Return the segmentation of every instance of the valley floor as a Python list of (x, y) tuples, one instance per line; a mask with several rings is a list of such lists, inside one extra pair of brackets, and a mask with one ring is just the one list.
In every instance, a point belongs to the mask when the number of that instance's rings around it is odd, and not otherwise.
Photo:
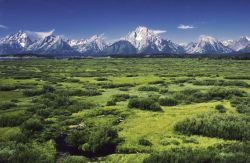
[[(18, 61), (0, 61), (0, 162), (130, 162), (224, 162), (235, 160), (239, 162), (250, 162), (250, 70), (250, 60), (210, 59), (139, 58), (119, 59), (103, 58), (99, 59), (67, 60), (37, 59)], [(63, 143), (64, 147), (60, 146), (58, 142)]]

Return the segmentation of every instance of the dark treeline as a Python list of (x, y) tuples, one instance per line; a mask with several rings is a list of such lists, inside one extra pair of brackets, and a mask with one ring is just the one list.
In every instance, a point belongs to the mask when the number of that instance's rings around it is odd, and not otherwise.
[(245, 60), (249, 60), (250, 58), (250, 53), (246, 53), (240, 54), (242, 53), (223, 54), (163, 54), (159, 53), (160, 54), (116, 54), (108, 55), (110, 54), (98, 55), (78, 55), (80, 54), (74, 55), (64, 56), (60, 56), (60, 54), (56, 55), (44, 54), (16, 54), (0, 55), (2, 57), (20, 57), (18, 58), (27, 57), (47, 58), (52, 59), (65, 59), (63, 58), (72, 59), (89, 59), (101, 57), (121, 58), (196, 58), (205, 59), (203, 58), (210, 59), (208, 58), (215, 59), (228, 59)]

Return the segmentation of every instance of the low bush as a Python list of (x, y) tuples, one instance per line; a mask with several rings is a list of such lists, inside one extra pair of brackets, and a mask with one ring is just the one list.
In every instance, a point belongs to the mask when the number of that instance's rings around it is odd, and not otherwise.
[(89, 136), (91, 131), (90, 130), (88, 127), (86, 127), (80, 130), (74, 130), (69, 134), (67, 136), (65, 140), (66, 142), (67, 143), (74, 146), (78, 148), (81, 148), (81, 144), (82, 145), (88, 142)]
[(22, 132), (26, 134), (24, 135), (30, 135), (34, 134), (34, 133), (42, 130), (43, 128), (43, 124), (40, 119), (36, 118), (31, 118), (29, 119), (22, 124), (21, 127)]
[(112, 96), (112, 100), (116, 102), (125, 101), (130, 98), (130, 95), (128, 94), (117, 94)]
[(153, 91), (158, 92), (159, 90), (159, 88), (152, 86), (142, 86), (138, 88), (138, 91)]
[(184, 144), (185, 143), (188, 143), (199, 144), (199, 143), (196, 139), (192, 138), (188, 138), (186, 137), (182, 140)]
[(29, 90), (25, 90), (24, 89), (23, 94), (28, 97), (37, 96), (43, 94), (43, 91), (40, 89), (27, 89)]
[(163, 80), (155, 80), (157, 81), (152, 81), (148, 83), (151, 84), (160, 84), (164, 85), (165, 83), (165, 81)]
[(109, 154), (114, 152), (117, 145), (120, 141), (119, 137), (118, 139), (118, 134), (116, 129), (115, 129), (109, 125), (103, 125), (99, 126), (90, 128), (86, 126), (84, 129), (79, 130), (75, 130), (69, 134), (66, 138), (67, 143), (82, 149), (84, 151), (93, 153), (97, 155), (102, 155)]
[(144, 146), (152, 146), (153, 145), (149, 140), (142, 138), (140, 140), (139, 138), (138, 144)]
[(23, 94), (28, 97), (41, 95), (47, 93), (51, 93), (55, 91), (55, 88), (53, 86), (49, 85), (44, 85), (42, 89), (28, 89), (23, 91)]
[(215, 108), (217, 110), (221, 113), (225, 113), (226, 111), (226, 109), (223, 105), (219, 104), (220, 105), (216, 105)]
[(180, 143), (180, 142), (174, 139), (169, 139), (165, 138), (161, 140), (160, 143), (160, 144), (164, 146), (171, 145), (179, 145)]
[(78, 83), (81, 81), (79, 79), (69, 78), (68, 80), (67, 78), (67, 82)]
[(6, 110), (17, 106), (17, 104), (13, 102), (3, 102), (1, 103), (0, 104), (0, 109)]
[(69, 96), (83, 96), (83, 91), (79, 89), (68, 89), (66, 90), (61, 90), (57, 91), (57, 94), (61, 94)]
[(179, 103), (177, 101), (171, 98), (166, 97), (164, 98), (160, 98), (159, 100), (159, 104), (163, 106), (175, 106)]
[(134, 84), (128, 83), (122, 83), (118, 84), (110, 83), (98, 83), (99, 86), (100, 84), (102, 88), (115, 88), (126, 87), (126, 88), (130, 87), (134, 87)]
[(90, 102), (84, 101), (79, 102), (75, 101), (72, 103), (72, 104), (67, 107), (67, 110), (71, 112), (72, 113), (78, 112), (83, 110), (86, 109), (90, 109), (95, 107), (96, 105)]
[(98, 81), (107, 81), (108, 79), (104, 77), (99, 77), (95, 79)]
[(42, 92), (45, 93), (49, 93), (50, 92), (51, 93), (55, 91), (55, 88), (53, 86), (49, 85), (43, 85)]
[(102, 94), (103, 93), (99, 90), (95, 89), (86, 89), (82, 91), (82, 95), (85, 96), (97, 96)]
[(235, 81), (219, 80), (195, 80), (191, 82), (195, 85), (205, 85), (212, 86), (210, 85), (215, 86), (236, 86), (245, 87), (249, 87), (250, 85), (247, 83), (243, 81)]
[(194, 89), (187, 89), (177, 92), (173, 92), (171, 97), (180, 103), (183, 103), (188, 104), (194, 102), (204, 102), (212, 100), (219, 100), (226, 99), (230, 99), (235, 96), (239, 97), (243, 97), (247, 95), (246, 94), (245, 92), (238, 89), (230, 89), (218, 87), (215, 87), (210, 89), (206, 92), (201, 92), (200, 90)]
[(207, 98), (210, 99), (220, 99), (218, 100), (224, 99), (228, 99), (234, 96), (238, 96), (241, 97), (245, 95), (245, 92), (238, 89), (227, 89), (218, 87), (218, 88), (216, 87), (211, 89), (207, 92)]
[(120, 140), (118, 137), (118, 135), (117, 130), (110, 126), (101, 126), (94, 128), (94, 129), (91, 133), (88, 141), (86, 147), (87, 145), (87, 149), (84, 149), (88, 151), (88, 150), (94, 153), (101, 154), (109, 154), (114, 152), (117, 145), (120, 141)]
[(113, 100), (107, 101), (106, 107), (107, 106), (115, 106), (116, 105), (116, 101)]
[(174, 162), (179, 163), (195, 163), (216, 162), (224, 162), (222, 163), (233, 162), (244, 163), (250, 161), (250, 158), (248, 153), (250, 148), (249, 143), (244, 144), (242, 143), (236, 143), (232, 144), (227, 144), (217, 145), (210, 147), (206, 149), (200, 148), (195, 148), (195, 149), (183, 147), (179, 148), (174, 148), (164, 151), (151, 154), (151, 155), (143, 160), (143, 163), (165, 163), (170, 162), (170, 163)]
[(23, 114), (7, 114), (9, 115), (3, 114), (5, 115), (0, 115), (0, 127), (12, 127), (17, 126), (23, 123), (27, 118), (27, 116)]
[(170, 91), (167, 89), (161, 89), (160, 92), (162, 94), (168, 93)]
[(246, 116), (235, 115), (225, 114), (205, 114), (201, 115), (196, 116), (198, 117), (188, 118), (182, 121), (176, 123), (174, 129), (179, 132), (184, 134), (191, 135), (202, 135), (210, 137), (217, 137), (232, 140), (250, 140), (250, 117)]
[(56, 150), (53, 142), (49, 141), (50, 142), (44, 142), (43, 144), (37, 143), (26, 143), (26, 144), (18, 142), (18, 143), (11, 142), (1, 143), (0, 146), (0, 162), (23, 163), (33, 163), (35, 162), (40, 163), (44, 162), (48, 163), (52, 163), (55, 162)]
[(14, 85), (0, 85), (0, 91), (10, 91), (15, 90), (18, 88)]
[(244, 114), (248, 114), (249, 116), (250, 112), (250, 96), (244, 97), (238, 97), (234, 96), (234, 97), (230, 99), (230, 101), (233, 107), (234, 106), (238, 112)]
[(152, 98), (133, 98), (129, 100), (128, 107), (131, 108), (138, 108), (144, 110), (158, 111), (162, 111), (162, 109), (158, 103)]
[(228, 79), (237, 79), (246, 80), (250, 80), (250, 76), (243, 75), (245, 76), (227, 76), (223, 78)]

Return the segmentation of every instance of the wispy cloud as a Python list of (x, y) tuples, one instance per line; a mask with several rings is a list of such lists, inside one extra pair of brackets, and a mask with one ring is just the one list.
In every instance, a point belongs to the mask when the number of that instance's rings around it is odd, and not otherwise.
[(8, 29), (8, 27), (4, 25), (1, 25), (0, 23), (0, 28), (4, 29)]
[(154, 30), (152, 31), (156, 34), (160, 34), (165, 33), (168, 31), (164, 30)]
[(53, 34), (55, 30), (56, 29), (52, 29), (52, 30), (45, 32), (39, 32), (29, 31), (25, 31), (30, 37), (32, 40), (36, 40), (41, 39)]
[(187, 25), (181, 24), (176, 28), (184, 30), (196, 28), (192, 25)]

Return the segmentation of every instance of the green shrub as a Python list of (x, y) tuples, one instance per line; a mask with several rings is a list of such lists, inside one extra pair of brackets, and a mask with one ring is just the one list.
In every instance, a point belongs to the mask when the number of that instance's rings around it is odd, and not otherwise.
[(179, 163), (199, 163), (214, 162), (223, 163), (232, 162), (242, 163), (249, 162), (250, 158), (248, 153), (250, 148), (249, 144), (240, 144), (236, 143), (234, 144), (228, 144), (216, 145), (212, 147), (210, 147), (206, 149), (200, 148), (190, 149), (192, 148), (184, 148), (186, 147), (168, 149), (168, 150), (151, 154), (151, 155), (143, 160), (143, 163), (170, 163), (174, 162)]
[(55, 91), (55, 88), (53, 86), (49, 85), (44, 85), (42, 89), (28, 89), (23, 91), (23, 94), (28, 97), (41, 95), (47, 93), (51, 93)]
[(33, 162), (43, 163), (41, 162), (51, 163), (55, 162), (56, 150), (54, 145), (53, 142), (49, 141), (50, 142), (44, 142), (43, 144), (37, 143), (29, 143), (25, 144), (21, 143), (14, 143), (10, 142), (3, 144), (0, 145), (0, 162), (22, 163), (35, 163)]
[(223, 78), (228, 79), (237, 79), (246, 80), (250, 80), (250, 76), (243, 75), (245, 76), (227, 76)]
[(95, 79), (98, 81), (107, 81), (108, 79), (104, 77), (100, 77)]
[(249, 87), (250, 85), (247, 83), (243, 81), (235, 81), (219, 80), (194, 80), (192, 83), (195, 85), (207, 85), (212, 86), (210, 85), (217, 86), (236, 86), (245, 87)]
[(96, 154), (109, 154), (114, 152), (117, 144), (120, 142), (117, 131), (112, 127), (108, 125), (101, 125), (99, 126), (90, 128), (86, 126), (82, 129), (78, 130), (73, 130), (65, 139), (67, 143), (79, 148), (83, 148), (81, 149), (86, 152), (90, 152)]
[(121, 91), (129, 91), (129, 87), (122, 87), (118, 89)]
[(99, 83), (97, 84), (102, 86), (102, 88), (117, 88), (124, 87), (128, 88), (129, 87), (133, 87), (134, 85), (135, 84), (127, 83), (122, 83), (118, 84), (110, 83)]
[(76, 101), (74, 102), (70, 105), (67, 107), (67, 110), (71, 112), (72, 113), (78, 112), (83, 110), (86, 109), (90, 109), (95, 107), (95, 104), (94, 104), (90, 102), (84, 101), (78, 102)]
[(150, 84), (165, 84), (165, 81), (163, 80), (155, 80), (157, 81), (152, 81), (148, 83)]
[(148, 146), (152, 146), (152, 144), (149, 140), (142, 138), (140, 139), (139, 139), (138, 143), (139, 145)]
[(152, 86), (142, 86), (138, 88), (138, 91), (153, 91), (158, 92), (159, 90), (159, 88)]
[(117, 94), (112, 96), (112, 100), (116, 102), (125, 101), (130, 98), (130, 95), (126, 94)]
[(39, 89), (27, 89), (29, 90), (25, 90), (24, 89), (23, 94), (28, 97), (34, 96), (37, 96), (43, 94), (43, 90)]
[(0, 115), (0, 127), (12, 127), (17, 126), (24, 122), (27, 118), (27, 116), (23, 114), (3, 114), (5, 115)]
[(230, 101), (232, 105), (232, 106), (236, 107), (236, 110), (240, 113), (244, 114), (248, 114), (249, 116), (250, 112), (250, 96), (246, 97), (238, 97), (234, 96), (234, 97), (230, 99)]
[(163, 106), (175, 106), (179, 103), (177, 101), (171, 98), (166, 98), (168, 97), (164, 98), (160, 98), (159, 100), (159, 104)]
[(55, 90), (55, 88), (53, 86), (49, 85), (43, 85), (42, 92), (45, 93), (54, 92)]
[(36, 118), (31, 118), (29, 119), (22, 124), (21, 128), (22, 132), (26, 134), (26, 133), (29, 134), (34, 134), (34, 133), (42, 130), (44, 126), (43, 125), (43, 124), (40, 119)]
[(116, 101), (113, 100), (107, 101), (106, 107), (107, 106), (115, 106), (116, 105)]
[(219, 100), (224, 99), (228, 99), (234, 96), (238, 96), (240, 97), (244, 96), (245, 92), (238, 89), (226, 89), (218, 87), (217, 89), (216, 87), (211, 89), (207, 92), (207, 98), (210, 99), (217, 99)]
[(179, 145), (180, 143), (178, 140), (169, 138), (165, 138), (161, 140), (160, 143), (160, 144), (164, 146), (171, 145)]
[(201, 92), (200, 90), (194, 89), (187, 89), (177, 92), (173, 92), (172, 95), (173, 99), (175, 99), (179, 103), (183, 103), (188, 104), (194, 102), (204, 102), (212, 100), (216, 100), (229, 99), (235, 96), (239, 97), (243, 97), (247, 94), (245, 92), (237, 89), (230, 89), (218, 87), (215, 87), (210, 89), (206, 92)]
[(96, 89), (85, 89), (84, 91), (83, 89), (82, 95), (85, 96), (97, 96), (102, 94), (101, 91), (100, 91)]
[(188, 138), (186, 137), (182, 140), (184, 144), (185, 143), (189, 143), (198, 144), (199, 143), (196, 139), (192, 138)]
[(162, 94), (168, 93), (170, 91), (167, 89), (161, 89), (160, 92)]
[(0, 104), (0, 109), (6, 110), (17, 106), (17, 104), (13, 102), (3, 102), (1, 103)]
[(184, 120), (176, 123), (174, 128), (175, 130), (184, 134), (191, 135), (202, 135), (210, 137), (216, 137), (233, 140), (250, 140), (250, 117), (246, 116), (235, 115), (223, 114), (203, 114), (193, 118), (187, 118)]
[(87, 143), (88, 148), (87, 149), (92, 152), (95, 153), (107, 154), (112, 153), (114, 152), (117, 145), (120, 141), (119, 137), (118, 139), (118, 134), (116, 130), (113, 127), (109, 126), (101, 126), (94, 128), (94, 129), (91, 133), (89, 139)]
[(67, 136), (65, 140), (66, 142), (67, 143), (76, 147), (79, 148), (85, 143), (87, 143), (89, 138), (90, 132), (89, 128), (86, 127), (86, 128), (78, 130), (74, 130), (69, 134)]
[(221, 113), (225, 113), (226, 111), (226, 109), (223, 105), (219, 104), (220, 105), (216, 105), (215, 108), (217, 110)]
[(162, 108), (160, 106), (154, 99), (150, 98), (133, 98), (129, 100), (128, 107), (131, 108), (138, 108), (144, 110), (158, 111), (162, 111)]
[(78, 83), (81, 81), (79, 79), (69, 78), (68, 80), (67, 78), (67, 82)]
[(0, 91), (10, 91), (15, 90), (18, 88), (14, 85), (0, 85)]

